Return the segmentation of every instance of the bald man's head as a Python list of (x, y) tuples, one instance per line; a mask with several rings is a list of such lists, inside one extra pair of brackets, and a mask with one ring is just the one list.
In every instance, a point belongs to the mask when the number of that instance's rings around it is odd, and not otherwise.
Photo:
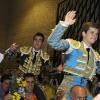
[(78, 86), (74, 86), (71, 90), (71, 100), (86, 100), (87, 96), (87, 89), (84, 87)]

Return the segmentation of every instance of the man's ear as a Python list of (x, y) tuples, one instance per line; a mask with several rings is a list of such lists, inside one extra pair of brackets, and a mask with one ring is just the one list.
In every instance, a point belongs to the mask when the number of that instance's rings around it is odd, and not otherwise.
[(82, 33), (83, 38), (84, 37), (86, 33), (85, 32), (84, 30)]

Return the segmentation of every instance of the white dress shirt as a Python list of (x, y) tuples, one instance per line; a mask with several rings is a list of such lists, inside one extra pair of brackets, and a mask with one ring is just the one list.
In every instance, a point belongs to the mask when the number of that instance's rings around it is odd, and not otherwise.
[(0, 64), (4, 58), (4, 54), (0, 53)]

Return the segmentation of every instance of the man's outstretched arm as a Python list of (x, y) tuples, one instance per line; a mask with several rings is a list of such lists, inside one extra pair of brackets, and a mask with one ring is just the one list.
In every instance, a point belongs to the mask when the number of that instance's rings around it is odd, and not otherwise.
[(76, 12), (74, 11), (70, 11), (66, 14), (65, 19), (64, 21), (60, 21), (58, 25), (57, 24), (55, 28), (49, 37), (48, 38), (48, 44), (53, 48), (59, 50), (68, 49), (70, 47), (69, 43), (65, 40), (61, 39), (61, 38), (66, 30), (67, 30), (68, 26), (74, 24), (76, 20), (75, 18), (74, 20), (74, 18), (76, 14)]

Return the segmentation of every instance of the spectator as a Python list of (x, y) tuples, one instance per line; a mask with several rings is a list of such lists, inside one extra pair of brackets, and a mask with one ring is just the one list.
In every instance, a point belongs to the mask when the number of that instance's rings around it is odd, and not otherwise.
[(3, 100), (4, 96), (9, 93), (10, 83), (10, 76), (5, 74), (5, 76), (4, 74), (1, 78), (0, 91), (0, 99)]

